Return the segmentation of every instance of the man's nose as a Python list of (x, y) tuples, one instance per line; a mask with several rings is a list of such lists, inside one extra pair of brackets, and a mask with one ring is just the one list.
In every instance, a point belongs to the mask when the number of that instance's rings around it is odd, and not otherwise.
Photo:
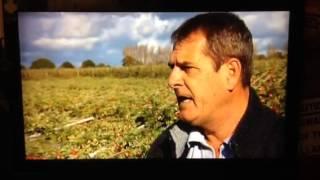
[(168, 79), (168, 86), (173, 89), (175, 89), (182, 85), (182, 74), (178, 67), (174, 67), (171, 72)]

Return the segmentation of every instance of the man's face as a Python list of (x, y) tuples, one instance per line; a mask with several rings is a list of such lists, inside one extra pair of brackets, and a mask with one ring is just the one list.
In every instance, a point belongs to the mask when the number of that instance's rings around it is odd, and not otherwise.
[(224, 72), (221, 68), (216, 72), (214, 68), (214, 61), (208, 56), (204, 54), (206, 40), (202, 33), (196, 32), (190, 35), (184, 40), (177, 44), (171, 55), (169, 62), (169, 65), (172, 69), (169, 79), (169, 86), (174, 89), (176, 95), (179, 108), (179, 119), (200, 127), (213, 120), (216, 121), (215, 118), (218, 113), (219, 115), (219, 109), (225, 105), (227, 101), (227, 89), (225, 83), (226, 76)]

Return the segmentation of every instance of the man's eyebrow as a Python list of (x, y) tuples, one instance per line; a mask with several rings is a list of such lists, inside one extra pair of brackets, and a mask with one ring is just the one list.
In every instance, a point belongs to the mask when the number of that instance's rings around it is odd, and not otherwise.
[[(176, 61), (176, 65), (181, 66), (194, 66), (194, 63), (193, 63), (189, 61), (184, 60), (180, 61)], [(171, 62), (168, 62), (168, 66), (171, 68), (173, 68), (175, 64)]]
[(189, 66), (192, 65), (190, 66), (195, 65), (193, 63), (189, 61), (184, 60), (180, 62), (177, 62), (178, 65), (183, 66)]

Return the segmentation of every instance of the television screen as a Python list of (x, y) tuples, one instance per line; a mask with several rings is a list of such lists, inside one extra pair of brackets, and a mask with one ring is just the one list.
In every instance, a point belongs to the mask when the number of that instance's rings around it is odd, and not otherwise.
[[(145, 158), (152, 142), (167, 128), (179, 119), (175, 115), (179, 108), (174, 91), (168, 87), (168, 80), (171, 70), (167, 65), (172, 51), (170, 36), (184, 21), (203, 12), (42, 12), (18, 12), (18, 28), (19, 36), (24, 130), (25, 156), (26, 160), (43, 159), (135, 159)], [(251, 85), (257, 93), (262, 103), (284, 118), (286, 114), (286, 92), (288, 56), (289, 23), (290, 11), (237, 11), (233, 13), (239, 16), (245, 23), (251, 32), (253, 39), (253, 60)]]

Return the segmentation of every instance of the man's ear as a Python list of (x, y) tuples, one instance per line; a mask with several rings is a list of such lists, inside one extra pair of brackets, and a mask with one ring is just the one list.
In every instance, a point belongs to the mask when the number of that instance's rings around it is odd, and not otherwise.
[(241, 73), (242, 69), (241, 64), (239, 59), (235, 58), (230, 58), (222, 65), (224, 70), (224, 76), (226, 86), (229, 91), (233, 91), (234, 89), (241, 79)]

